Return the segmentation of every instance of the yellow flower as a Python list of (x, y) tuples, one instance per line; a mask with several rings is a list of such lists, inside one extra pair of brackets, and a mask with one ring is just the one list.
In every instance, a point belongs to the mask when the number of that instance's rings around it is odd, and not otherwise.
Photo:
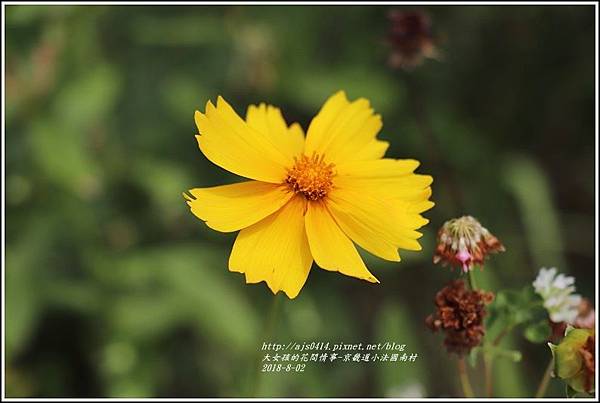
[(246, 283), (266, 282), (273, 293), (283, 290), (289, 298), (295, 298), (305, 283), (314, 260), (321, 268), (372, 282), (379, 282), (367, 269), (354, 244), (377, 256), (390, 261), (401, 261), (397, 249), (420, 250), (418, 228), (429, 222), (419, 214), (434, 206), (430, 199), (432, 176), (413, 174), (420, 162), (412, 159), (396, 159), (382, 158), (389, 144), (376, 138), (382, 126), (381, 116), (375, 114), (365, 98), (350, 102), (341, 90), (329, 98), (309, 126), (306, 136), (298, 123), (287, 125), (279, 109), (269, 105), (249, 106), (244, 122), (223, 98), (219, 96), (216, 106), (208, 101), (205, 113), (195, 111), (195, 121), (200, 134), (196, 136), (201, 151), (211, 161), (222, 168), (251, 180), (231, 185), (192, 189), (184, 196), (192, 212), (212, 229), (223, 232), (239, 231), (229, 259), (229, 271), (245, 273)]

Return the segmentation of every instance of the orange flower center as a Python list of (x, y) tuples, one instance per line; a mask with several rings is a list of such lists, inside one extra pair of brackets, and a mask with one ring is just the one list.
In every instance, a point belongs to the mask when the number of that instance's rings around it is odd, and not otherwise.
[(285, 181), (292, 190), (297, 193), (301, 193), (306, 199), (314, 201), (321, 199), (331, 190), (333, 184), (332, 179), (335, 175), (333, 170), (334, 164), (328, 164), (324, 162), (323, 157), (313, 153), (312, 158), (304, 155), (298, 158), (294, 157), (295, 164), (292, 168), (288, 170), (288, 175)]

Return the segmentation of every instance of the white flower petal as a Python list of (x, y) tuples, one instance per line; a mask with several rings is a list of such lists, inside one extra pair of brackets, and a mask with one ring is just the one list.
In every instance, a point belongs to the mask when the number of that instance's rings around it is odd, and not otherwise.
[(535, 280), (532, 284), (537, 294), (541, 296), (544, 302), (544, 306), (548, 312), (551, 320), (558, 323), (561, 322), (573, 323), (578, 315), (578, 308), (581, 301), (581, 296), (577, 294), (573, 294), (575, 290), (574, 282), (575, 278), (571, 276), (567, 276), (563, 274), (557, 274), (557, 268), (541, 268)]

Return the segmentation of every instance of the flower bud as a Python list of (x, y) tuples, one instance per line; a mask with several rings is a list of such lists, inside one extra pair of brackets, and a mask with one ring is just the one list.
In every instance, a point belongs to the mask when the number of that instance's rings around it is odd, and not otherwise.
[(555, 361), (554, 376), (561, 379), (575, 391), (580, 392), (592, 393), (594, 389), (595, 355), (595, 337), (594, 330), (590, 329), (577, 329), (569, 326), (566, 331), (565, 336), (558, 345), (548, 343), (553, 355)]

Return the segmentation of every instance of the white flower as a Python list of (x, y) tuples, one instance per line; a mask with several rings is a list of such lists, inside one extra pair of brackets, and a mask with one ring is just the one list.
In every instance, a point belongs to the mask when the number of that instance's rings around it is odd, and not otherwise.
[(575, 281), (574, 277), (566, 276), (563, 274), (557, 274), (557, 268), (541, 268), (538, 275), (533, 284), (536, 293), (540, 295), (544, 301), (544, 306), (547, 310), (552, 321), (557, 323), (562, 322), (573, 324), (578, 316), (578, 308), (581, 301), (581, 296), (577, 294), (573, 294), (575, 290), (575, 286), (573, 285)]
[(396, 385), (389, 387), (385, 393), (385, 398), (424, 398), (425, 394), (424, 386), (417, 382), (412, 382), (412, 383)]

